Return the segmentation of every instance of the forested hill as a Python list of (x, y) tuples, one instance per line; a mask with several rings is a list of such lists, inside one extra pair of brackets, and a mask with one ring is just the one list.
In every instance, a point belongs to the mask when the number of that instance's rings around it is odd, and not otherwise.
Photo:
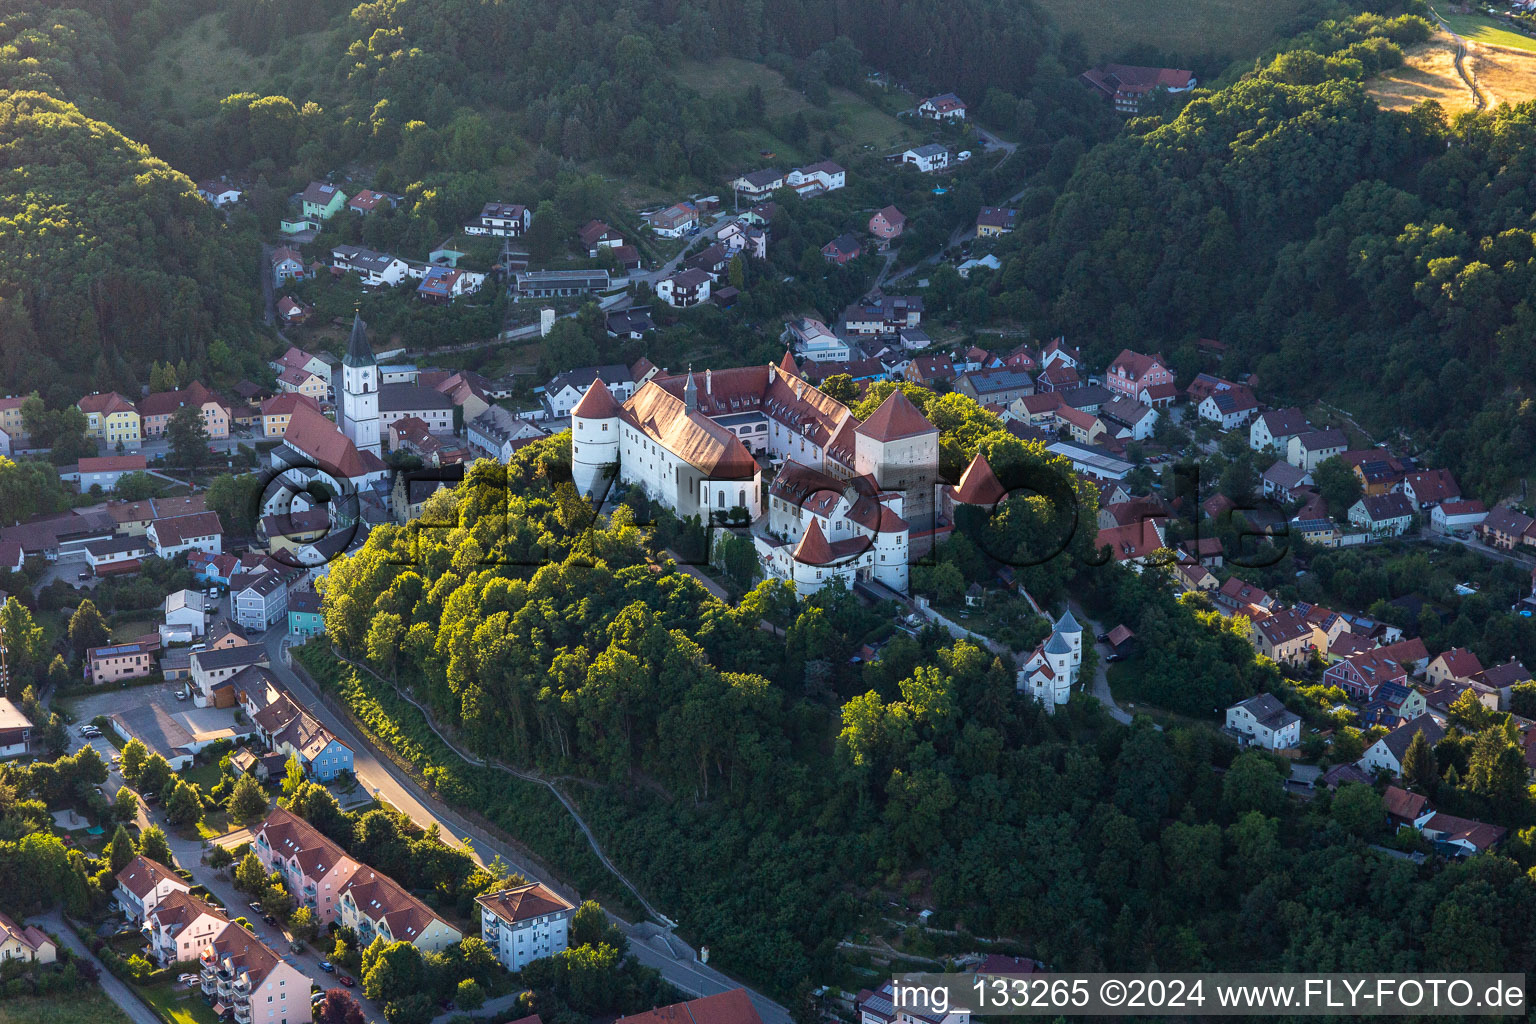
[(1022, 286), (1042, 325), (1082, 340), (1094, 364), (1124, 347), (1164, 348), (1181, 368), (1197, 367), (1196, 338), (1218, 338), (1231, 347), (1223, 372), (1256, 371), (1263, 392), (1277, 402), (1331, 398), (1385, 437), (1403, 424), (1437, 463), (1455, 465), (1465, 485), (1493, 498), (1531, 469), (1536, 446), (1536, 307), (1536, 235), (1531, 231), (1536, 110), (1529, 104), (1446, 119), (1436, 107), (1405, 114), (1384, 113), (1364, 93), (1361, 82), (1401, 59), (1398, 47), (1424, 38), (1429, 26), (1417, 18), (1365, 16), (1322, 24), (1271, 63), (1225, 89), (1194, 99), (1172, 120), (1134, 120), (1120, 137), (1091, 151), (1054, 202), (1044, 204), (1019, 241), (1015, 265), (1002, 275), (1004, 288)]
[(43, 93), (0, 91), (0, 367), (0, 386), (12, 391), (39, 388), (57, 400), (73, 401), (89, 379), (116, 380), (124, 390), (154, 360), (192, 358), (212, 340), (221, 325), (249, 323), (255, 312), (247, 298), (257, 255), (221, 236), (222, 222), (197, 196), (191, 181), (106, 124), (88, 118), (68, 102)]

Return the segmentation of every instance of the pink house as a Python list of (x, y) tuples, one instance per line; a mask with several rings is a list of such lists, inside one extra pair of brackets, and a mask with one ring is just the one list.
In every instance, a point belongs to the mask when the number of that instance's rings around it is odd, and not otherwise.
[(340, 895), (361, 865), (344, 853), (338, 845), (305, 820), (280, 807), (276, 807), (256, 831), (252, 847), (266, 870), (278, 872), (297, 901), (313, 911), (322, 926), (335, 921), (339, 910)]
[(1173, 383), (1174, 375), (1163, 363), (1160, 356), (1148, 356), (1125, 349), (1109, 365), (1104, 381), (1105, 387), (1118, 394), (1136, 401), (1144, 388)]
[(894, 205), (890, 205), (877, 212), (870, 220), (868, 226), (869, 233), (878, 239), (889, 240), (898, 237), (903, 231), (906, 218)]

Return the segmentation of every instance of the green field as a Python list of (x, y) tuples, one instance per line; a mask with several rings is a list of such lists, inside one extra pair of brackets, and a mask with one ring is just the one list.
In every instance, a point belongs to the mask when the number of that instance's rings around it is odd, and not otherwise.
[[(674, 71), (680, 83), (707, 97), (742, 95), (754, 84), (763, 91), (766, 116), (771, 120), (814, 109), (803, 95), (786, 84), (782, 75), (767, 66), (738, 58), (722, 58), (707, 62), (684, 61)], [(854, 150), (868, 146), (881, 151), (909, 144), (918, 138), (918, 134), (895, 117), (855, 93), (840, 88), (831, 90), (831, 101), (826, 110), (838, 118), (838, 128), (830, 133), (839, 151)], [(764, 128), (758, 132), (762, 137), (762, 148), (777, 149), (779, 163), (789, 162), (795, 155), (782, 152), (785, 146)]]
[(172, 981), (149, 986), (138, 987), (137, 992), (166, 1019), (175, 1024), (219, 1024), (219, 1020), (198, 989), (185, 986)]
[(36, 998), (10, 998), (0, 1001), (0, 1024), (130, 1024), (127, 1017), (95, 984), (90, 987), (61, 996)]
[(212, 113), (223, 98), (240, 91), (287, 95), (300, 105), (310, 98), (308, 73), (296, 69), (328, 67), (344, 46), (333, 31), (299, 34), (287, 39), (265, 55), (254, 56), (230, 41), (215, 12), (189, 22), (181, 32), (169, 38), (138, 66), (136, 84), (140, 94), (161, 105), (197, 117)]
[(1477, 14), (1462, 14), (1447, 13), (1438, 15), (1456, 34), (1472, 42), (1492, 46), (1497, 46), (1532, 52), (1536, 52), (1536, 39), (1509, 29), (1493, 19)]
[(1039, 5), (1064, 32), (1079, 35), (1090, 59), (1121, 57), (1138, 48), (1147, 47), (1173, 55), (1192, 56), (1215, 53), (1234, 59), (1256, 55), (1295, 26), (1300, 13), (1317, 5), (1314, 0), (1268, 0), (1262, 4), (1244, 0), (1165, 0), (1159, 4), (1142, 0), (1102, 0), (1094, 5), (1071, 0), (1039, 0)]

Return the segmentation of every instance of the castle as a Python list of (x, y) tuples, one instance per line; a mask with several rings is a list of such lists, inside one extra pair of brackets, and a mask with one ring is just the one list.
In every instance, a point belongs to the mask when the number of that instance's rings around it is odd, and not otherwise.
[[(929, 538), (935, 522), (934, 494), (938, 479), (938, 431), (898, 389), (863, 423), (844, 405), (800, 378), (788, 353), (782, 363), (703, 372), (652, 378), (621, 405), (598, 379), (571, 411), (573, 479), (580, 493), (600, 501), (612, 480), (639, 488), (683, 517), (728, 514), (740, 508), (754, 524), (753, 540), (766, 570), (792, 582), (802, 597), (834, 582), (845, 587), (864, 577), (905, 594), (913, 532)], [(766, 496), (762, 484), (762, 462), (783, 462)]]

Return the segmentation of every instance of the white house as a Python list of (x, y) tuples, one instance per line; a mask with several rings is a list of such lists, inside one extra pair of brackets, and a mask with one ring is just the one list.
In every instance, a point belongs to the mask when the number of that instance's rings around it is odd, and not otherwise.
[(1270, 750), (1288, 749), (1299, 745), (1301, 718), (1289, 710), (1273, 695), (1264, 693), (1240, 702), (1229, 708), (1226, 714), (1226, 727), (1246, 737), (1248, 742)]
[(23, 755), (28, 752), (30, 735), (33, 724), (23, 711), (7, 698), (0, 696), (0, 759)]
[(217, 555), (222, 553), (222, 528), (216, 512), (202, 512), (154, 520), (147, 528), (146, 535), (157, 556), (166, 559), (174, 558), (177, 554), (198, 550)]
[(357, 273), (365, 287), (395, 286), (411, 275), (411, 268), (404, 260), (386, 253), (379, 253), (369, 249), (350, 245), (343, 245), (332, 249), (332, 267), (338, 270)]
[(1282, 452), (1287, 450), (1290, 439), (1311, 429), (1300, 409), (1291, 408), (1279, 410), (1272, 410), (1255, 417), (1250, 427), (1250, 448), (1258, 452), (1271, 447)]
[(1287, 462), (1311, 474), (1320, 463), (1345, 451), (1348, 443), (1346, 435), (1339, 428), (1305, 432), (1292, 438), (1287, 444)]
[(1399, 726), (1380, 738), (1367, 749), (1358, 764), (1364, 771), (1385, 770), (1396, 776), (1401, 774), (1403, 758), (1416, 733), (1422, 732), (1431, 747), (1445, 736), (1445, 730), (1429, 715), (1423, 715)]
[(927, 173), (948, 169), (950, 163), (950, 150), (942, 144), (930, 143), (905, 150), (901, 155), (901, 163), (915, 165), (920, 172)]
[(523, 442), (545, 436), (544, 431), (500, 406), (490, 406), (486, 411), (467, 424), (467, 439), (472, 450), (479, 454), (495, 458), (504, 463), (510, 460), (512, 452)]
[(700, 269), (689, 269), (672, 274), (658, 282), (655, 287), (656, 296), (672, 306), (680, 308), (693, 307), (709, 300), (711, 289), (711, 279), (709, 274)]
[(1348, 520), (1376, 537), (1399, 536), (1408, 531), (1413, 521), (1414, 509), (1407, 497), (1397, 491), (1386, 494), (1364, 496), (1348, 509)]
[(231, 580), (230, 589), (235, 622), (245, 630), (257, 632), (264, 631), (287, 616), (287, 587), (283, 572), (268, 571), (255, 576), (240, 574)]
[(216, 208), (222, 208), (237, 202), (243, 194), (241, 190), (227, 183), (216, 181), (205, 181), (197, 183), (197, 190), (200, 197)]
[(520, 237), (531, 227), (531, 212), (523, 205), (492, 202), (484, 205), (479, 215), (464, 226), (465, 233), (470, 235), (500, 237)]
[(191, 884), (178, 876), (170, 867), (139, 855), (135, 857), (116, 874), (117, 887), (114, 894), (125, 915), (132, 921), (142, 922), (161, 900), (173, 892), (190, 893)]
[(817, 362), (845, 362), (851, 359), (851, 349), (846, 340), (836, 335), (820, 320), (809, 317), (801, 317), (786, 323), (781, 339), (791, 345), (797, 356)]
[(793, 169), (784, 179), (784, 183), (805, 195), (812, 195), (844, 188), (846, 177), (845, 169), (831, 161), (822, 161), (805, 167)]
[(1441, 534), (1474, 529), (1487, 518), (1488, 512), (1482, 501), (1472, 500), (1453, 500), (1436, 505), (1430, 512), (1431, 527)]
[(174, 963), (198, 960), (204, 948), (231, 922), (220, 910), (200, 899), (178, 890), (168, 893), (146, 915), (142, 928), (154, 960), (161, 968)]
[(1212, 392), (1197, 406), (1200, 417), (1217, 424), (1224, 430), (1232, 430), (1246, 422), (1257, 410), (1257, 400), (1250, 389), (1241, 386)]
[(919, 117), (941, 121), (956, 121), (966, 119), (967, 105), (954, 94), (949, 92), (924, 99), (915, 109)]
[(163, 601), (163, 610), (166, 625), (190, 630), (193, 636), (201, 636), (205, 631), (207, 612), (205, 595), (199, 591), (184, 589), (168, 595)]
[(570, 923), (575, 906), (541, 883), (533, 882), (476, 897), (481, 910), (481, 937), (509, 971), (519, 971), (531, 961), (554, 955), (568, 949)]

